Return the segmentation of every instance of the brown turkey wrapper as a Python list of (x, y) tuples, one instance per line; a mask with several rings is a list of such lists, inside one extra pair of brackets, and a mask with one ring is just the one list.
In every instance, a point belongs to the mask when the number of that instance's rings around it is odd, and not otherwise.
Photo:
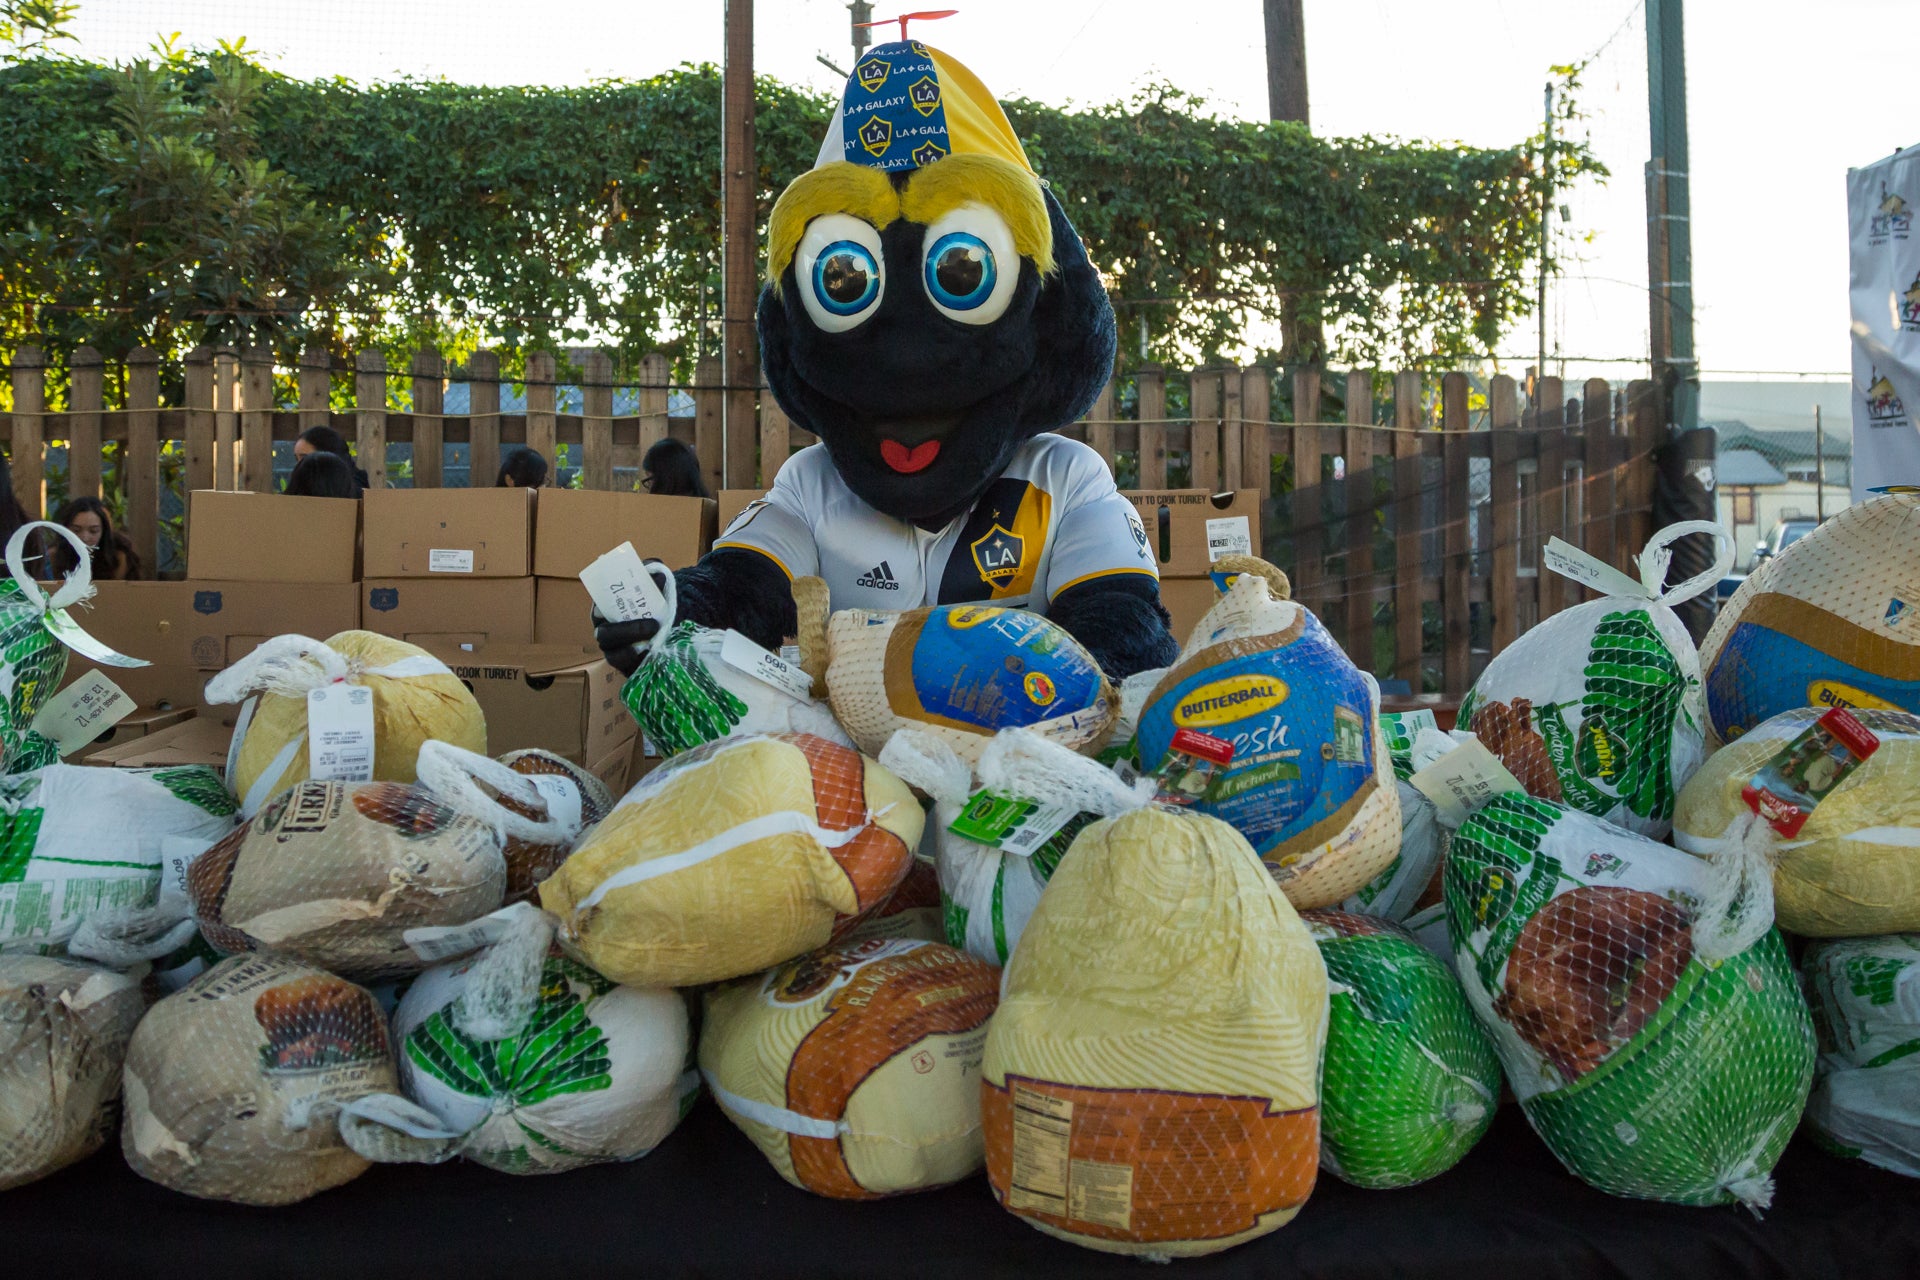
[[(567, 844), (544, 844), (510, 836), (502, 850), (507, 869), (506, 903), (535, 900), (539, 884), (550, 876), (568, 858), (572, 847)], [(521, 776), (562, 776), (572, 781), (580, 793), (582, 832), (590, 829), (604, 819), (610, 810), (595, 787), (588, 785), (591, 776), (569, 762), (545, 752), (527, 751), (501, 761)], [(539, 818), (546, 816), (503, 795), (496, 798), (504, 808), (522, 817)]]
[(1530, 795), (1556, 801), (1564, 799), (1560, 781), (1544, 738), (1535, 730), (1532, 720), (1533, 705), (1527, 698), (1516, 698), (1510, 703), (1490, 701), (1474, 706), (1471, 719), (1471, 730), (1488, 749), (1499, 758)]
[(1657, 894), (1620, 887), (1583, 886), (1555, 897), (1525, 924), (1509, 955), (1503, 990), (1495, 1002), (1495, 1012), (1570, 1081), (1587, 1074), (1638, 1033), (1672, 993), (1692, 956), (1691, 916), (1683, 907)]

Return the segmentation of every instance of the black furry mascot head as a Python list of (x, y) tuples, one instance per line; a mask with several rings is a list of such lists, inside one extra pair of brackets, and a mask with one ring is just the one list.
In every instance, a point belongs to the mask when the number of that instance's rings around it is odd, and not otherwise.
[(1004, 468), (1023, 440), (1070, 422), (1088, 410), (1112, 371), (1116, 324), (1103, 286), (1059, 203), (1037, 178), (999, 105), (965, 66), (916, 40), (873, 47), (856, 67), (814, 168), (794, 181), (776, 202), (769, 224), (769, 279), (757, 310), (763, 365), (773, 393), (790, 419), (821, 438), (846, 486), (877, 511), (932, 528), (967, 510)]

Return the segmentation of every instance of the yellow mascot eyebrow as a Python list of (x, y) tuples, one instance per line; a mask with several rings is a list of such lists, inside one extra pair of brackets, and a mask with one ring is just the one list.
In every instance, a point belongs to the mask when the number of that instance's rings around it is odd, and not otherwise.
[(985, 154), (953, 154), (911, 173), (901, 201), (901, 210), (911, 222), (927, 225), (964, 204), (977, 203), (993, 209), (1006, 221), (1020, 255), (1032, 259), (1043, 276), (1055, 269), (1051, 224), (1039, 181), (1030, 171), (997, 156)]
[(881, 231), (901, 215), (900, 201), (888, 177), (877, 169), (842, 161), (826, 163), (796, 178), (776, 200), (768, 221), (768, 257), (770, 282), (776, 293), (808, 224), (817, 217), (843, 212), (868, 222)]

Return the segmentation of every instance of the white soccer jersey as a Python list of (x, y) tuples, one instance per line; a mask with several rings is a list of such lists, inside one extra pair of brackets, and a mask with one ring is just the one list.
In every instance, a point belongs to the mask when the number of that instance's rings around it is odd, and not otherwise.
[(1061, 436), (1046, 433), (1024, 443), (970, 511), (932, 532), (875, 511), (844, 484), (823, 445), (812, 445), (789, 458), (766, 497), (745, 508), (713, 546), (752, 550), (772, 558), (790, 577), (818, 575), (829, 585), (832, 608), (910, 609), (924, 604), (987, 601), (1046, 614), (1049, 603), (1069, 586), (1109, 574), (1136, 573), (1158, 578), (1145, 531), (1131, 503), (1118, 493), (1107, 465), (1088, 446)]

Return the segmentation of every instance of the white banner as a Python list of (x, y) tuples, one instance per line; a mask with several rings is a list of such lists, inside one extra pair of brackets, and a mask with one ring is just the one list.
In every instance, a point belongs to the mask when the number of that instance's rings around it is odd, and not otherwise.
[(1853, 410), (1852, 497), (1857, 503), (1884, 487), (1920, 485), (1920, 430), (1914, 414), (1920, 411), (1920, 227), (1915, 226), (1920, 197), (1920, 148), (1909, 148), (1871, 165), (1848, 171)]

